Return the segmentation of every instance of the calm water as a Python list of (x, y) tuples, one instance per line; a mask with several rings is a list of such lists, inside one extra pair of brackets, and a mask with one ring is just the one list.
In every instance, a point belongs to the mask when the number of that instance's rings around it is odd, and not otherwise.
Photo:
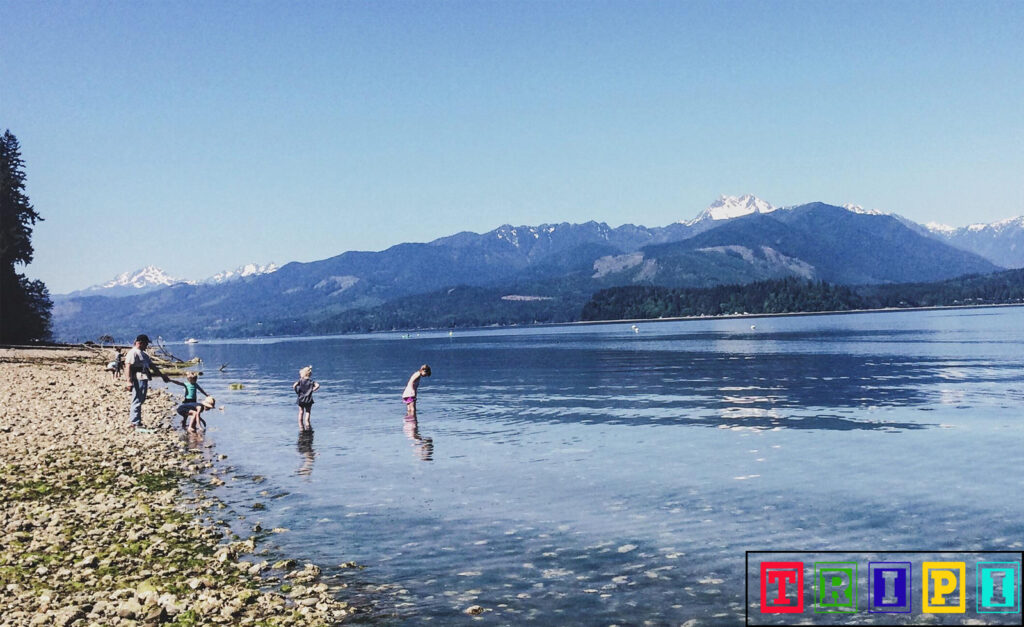
[[(253, 520), (291, 530), (271, 538), (286, 551), (329, 566), (355, 560), (367, 568), (342, 575), (377, 602), (379, 623), (474, 623), (462, 610), (481, 604), (488, 624), (678, 624), (693, 618), (719, 625), (743, 620), (745, 550), (1021, 550), (1024, 539), (1024, 481), (1016, 471), (1024, 460), (1024, 308), (995, 309), (655, 323), (591, 326), (367, 336), (174, 346), (175, 352), (199, 354), (207, 365), (201, 384), (227, 408), (214, 414), (208, 439), (240, 476), (218, 493)], [(307, 363), (322, 387), (315, 397), (312, 438), (298, 435), (292, 384)], [(405, 424), (400, 394), (408, 377), (423, 362), (435, 373), (421, 384), (418, 425)], [(267, 510), (249, 510), (259, 500)]]

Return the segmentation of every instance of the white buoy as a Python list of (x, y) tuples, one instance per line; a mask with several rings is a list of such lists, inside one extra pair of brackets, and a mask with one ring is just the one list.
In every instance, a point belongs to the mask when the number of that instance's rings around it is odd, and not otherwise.
[(751, 325), (750, 328), (752, 330), (756, 330), (756, 325)]

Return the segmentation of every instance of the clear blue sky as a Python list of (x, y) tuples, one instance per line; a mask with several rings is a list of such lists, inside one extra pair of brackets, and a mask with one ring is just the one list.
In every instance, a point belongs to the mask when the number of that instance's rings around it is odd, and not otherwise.
[(379, 250), (403, 241), (424, 241), (463, 230), (484, 232), (499, 225), (591, 220), (659, 226), (693, 217), (721, 194), (752, 193), (778, 206), (810, 202), (851, 203), (956, 226), (1024, 215), (1024, 2), (703, 1), (257, 2), (63, 2), (0, 0), (0, 129), (9, 128), (21, 141), (31, 200), (45, 219), (35, 230), (36, 259), (25, 271), (61, 294), (152, 263), (181, 278), (199, 278), (249, 262), (315, 261), (348, 250)]

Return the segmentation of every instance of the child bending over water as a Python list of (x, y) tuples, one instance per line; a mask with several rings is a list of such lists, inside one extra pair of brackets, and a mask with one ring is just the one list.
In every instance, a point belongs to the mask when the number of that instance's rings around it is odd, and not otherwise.
[(187, 431), (194, 432), (200, 429), (205, 430), (206, 423), (202, 416), (204, 410), (215, 408), (215, 399), (211, 396), (207, 396), (201, 403), (195, 402), (186, 402), (179, 405), (176, 411), (182, 418), (184, 426), (187, 420)]
[(402, 395), (404, 403), (406, 404), (406, 416), (416, 416), (416, 405), (418, 386), (422, 377), (427, 377), (431, 376), (431, 370), (429, 365), (424, 364), (417, 371), (412, 374)]

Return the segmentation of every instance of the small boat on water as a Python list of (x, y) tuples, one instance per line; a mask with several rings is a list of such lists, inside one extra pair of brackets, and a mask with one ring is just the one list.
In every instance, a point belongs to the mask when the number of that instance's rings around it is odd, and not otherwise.
[(185, 340), (186, 345), (187, 344), (195, 344), (199, 342), (199, 340), (195, 338), (189, 338)]

